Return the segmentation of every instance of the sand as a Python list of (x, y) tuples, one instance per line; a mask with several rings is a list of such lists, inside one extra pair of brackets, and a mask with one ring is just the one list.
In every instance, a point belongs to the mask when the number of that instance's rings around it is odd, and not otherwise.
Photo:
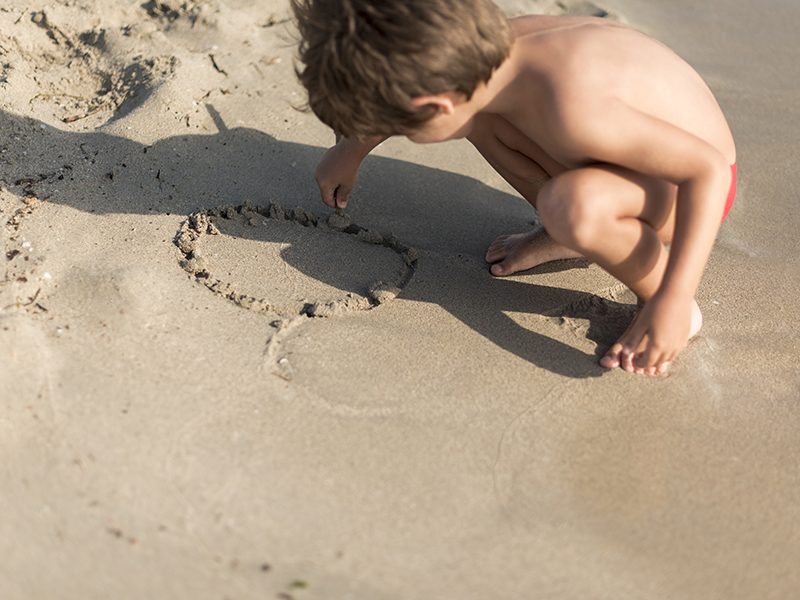
[[(299, 316), (326, 317), (343, 315), (352, 311), (368, 310), (394, 299), (412, 278), (418, 259), (418, 251), (404, 245), (393, 236), (359, 226), (346, 214), (332, 213), (324, 220), (302, 208), (287, 209), (276, 203), (261, 207), (246, 203), (239, 206), (223, 206), (194, 213), (180, 226), (175, 242), (184, 258), (180, 263), (184, 270), (210, 290), (241, 308), (278, 315), (285, 319)], [(264, 276), (262, 260), (287, 263), (281, 272)], [(304, 274), (309, 268), (291, 269), (290, 264), (314, 264), (318, 270), (313, 281)], [(337, 262), (330, 262), (330, 255), (336, 255)], [(242, 261), (244, 255), (255, 260)], [(244, 240), (232, 245), (231, 240)]]
[(501, 280), (489, 276), (482, 255), (495, 235), (536, 227), (536, 215), (464, 141), (425, 147), (391, 139), (366, 160), (345, 216), (321, 204), (312, 171), (334, 135), (306, 112), (292, 69), (294, 37), (286, 1), (6, 0), (0, 7), (0, 381), (0, 596), (5, 600), (120, 598), (447, 599), (552, 598), (787, 599), (800, 590), (800, 428), (798, 216), (798, 66), (794, 31), (800, 8), (788, 0), (767, 3), (609, 0), (602, 3), (508, 0), (499, 3), (511, 14), (533, 12), (596, 14), (630, 23), (673, 46), (706, 77), (729, 118), (739, 147), (740, 195), (719, 237), (698, 295), (706, 325), (665, 379), (648, 380), (598, 368), (596, 357), (623, 329), (633, 310), (631, 293), (594, 266), (572, 260)]

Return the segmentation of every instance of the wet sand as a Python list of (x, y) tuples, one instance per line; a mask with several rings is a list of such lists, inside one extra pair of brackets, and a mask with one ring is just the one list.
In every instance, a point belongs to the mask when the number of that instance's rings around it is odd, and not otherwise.
[(292, 73), (293, 33), (284, 0), (135, 1), (73, 0), (42, 2), (11, 0), (0, 6), (0, 460), (0, 597), (11, 600), (100, 598), (459, 599), (543, 598), (786, 599), (800, 589), (800, 428), (798, 216), (798, 67), (794, 27), (800, 8), (787, 0), (761, 4), (608, 0), (605, 4), (501, 1), (510, 14), (575, 12), (620, 19), (666, 42), (698, 69), (716, 93), (736, 135), (740, 180), (736, 205), (722, 228), (698, 296), (706, 324), (667, 378), (651, 381), (597, 367), (597, 357), (624, 329), (634, 310), (631, 292), (594, 266), (568, 261), (505, 279), (490, 277), (482, 253), (497, 234), (536, 227), (536, 215), (464, 141), (426, 147), (391, 139), (366, 160), (346, 216), (334, 214), (319, 201), (312, 170), (334, 136), (311, 115), (297, 110), (304, 96)]

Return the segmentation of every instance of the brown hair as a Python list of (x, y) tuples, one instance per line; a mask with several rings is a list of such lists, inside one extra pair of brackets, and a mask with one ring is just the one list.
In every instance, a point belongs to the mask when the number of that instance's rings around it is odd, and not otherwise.
[(432, 106), (414, 108), (410, 102), (413, 97), (456, 91), (469, 100), (479, 84), (487, 82), (496, 68), (508, 57), (513, 35), (501, 10), (489, 0), (291, 0), (301, 37), (297, 75), (308, 92), (308, 105), (320, 120), (345, 136), (408, 134), (436, 114)]

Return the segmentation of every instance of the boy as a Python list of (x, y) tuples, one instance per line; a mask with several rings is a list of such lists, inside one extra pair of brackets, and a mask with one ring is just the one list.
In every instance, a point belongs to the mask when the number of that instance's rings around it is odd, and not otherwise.
[[(587, 17), (526, 16), (508, 21), (490, 0), (292, 0), (301, 35), (299, 78), (308, 91), (310, 107), (321, 120), (345, 136), (323, 157), (316, 174), (324, 202), (332, 207), (345, 207), (362, 159), (387, 136), (404, 135), (414, 142), (427, 143), (466, 137), (486, 159), (538, 212), (545, 230), (498, 237), (485, 254), (493, 275), (504, 276), (553, 260), (584, 255), (628, 286), (639, 298), (640, 310), (626, 332), (602, 357), (600, 365), (648, 375), (662, 375), (703, 323), (694, 297), (720, 225), (735, 195), (735, 145), (726, 120), (706, 84), (690, 66), (660, 43), (618, 23)], [(540, 185), (542, 170), (550, 179)]]

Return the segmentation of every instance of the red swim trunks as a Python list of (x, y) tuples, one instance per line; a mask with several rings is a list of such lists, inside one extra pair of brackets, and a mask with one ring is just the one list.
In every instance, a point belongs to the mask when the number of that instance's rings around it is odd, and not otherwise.
[(730, 211), (735, 199), (736, 193), (737, 168), (735, 163), (731, 165), (731, 182), (728, 196), (726, 202), (722, 220), (724, 222)]

